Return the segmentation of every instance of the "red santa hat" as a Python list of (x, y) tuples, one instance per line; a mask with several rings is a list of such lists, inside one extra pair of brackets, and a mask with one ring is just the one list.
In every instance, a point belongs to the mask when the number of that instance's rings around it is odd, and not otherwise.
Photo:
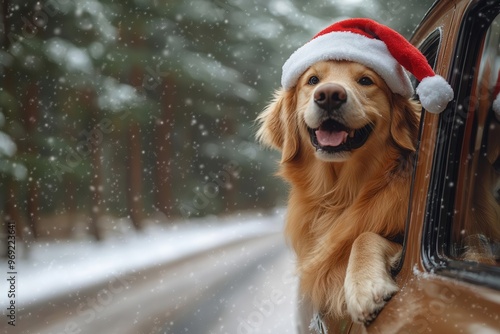
[(281, 82), (284, 89), (289, 89), (295, 86), (299, 77), (314, 63), (325, 60), (345, 60), (358, 62), (370, 68), (379, 74), (393, 92), (408, 98), (413, 95), (413, 88), (405, 69), (416, 77), (420, 82), (417, 90), (422, 106), (428, 111), (434, 113), (440, 113), (453, 98), (453, 91), (451, 87), (443, 77), (436, 75), (421, 52), (407, 41), (403, 36), (390, 28), (369, 19), (361, 19), (357, 18), (340, 21), (326, 28), (320, 32), (310, 41), (294, 52), (284, 64)]

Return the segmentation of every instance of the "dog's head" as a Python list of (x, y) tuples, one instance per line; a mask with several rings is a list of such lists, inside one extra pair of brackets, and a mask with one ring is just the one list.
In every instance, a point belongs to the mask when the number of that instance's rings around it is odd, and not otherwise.
[(403, 150), (415, 150), (415, 135), (418, 124), (418, 105), (399, 95), (392, 93), (383, 79), (374, 71), (360, 63), (344, 61), (322, 61), (314, 64), (302, 74), (293, 88), (278, 91), (274, 100), (259, 117), (260, 125), (258, 137), (263, 143), (282, 150), (282, 162), (290, 162), (301, 153), (314, 153), (319, 160), (338, 162), (347, 160), (360, 152), (380, 151), (381, 147), (389, 143)]

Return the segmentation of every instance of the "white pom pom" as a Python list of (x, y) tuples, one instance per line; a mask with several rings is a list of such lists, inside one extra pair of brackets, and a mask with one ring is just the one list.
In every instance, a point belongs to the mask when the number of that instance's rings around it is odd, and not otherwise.
[(444, 78), (438, 75), (436, 75), (431, 77), (427, 77), (422, 80), (416, 90), (417, 94), (419, 95), (420, 101), (422, 105), (428, 112), (435, 113), (439, 113), (443, 111), (446, 107), (449, 102), (453, 99), (454, 94), (452, 88)]
[(493, 107), (492, 105), (493, 111), (495, 112), (495, 116), (500, 122), (500, 93), (499, 93), (493, 103)]

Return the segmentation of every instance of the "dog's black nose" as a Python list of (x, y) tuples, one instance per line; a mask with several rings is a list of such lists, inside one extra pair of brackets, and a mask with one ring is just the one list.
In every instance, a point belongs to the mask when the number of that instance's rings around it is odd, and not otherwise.
[(332, 83), (328, 83), (321, 86), (317, 88), (314, 94), (314, 100), (317, 105), (322, 109), (328, 111), (338, 109), (341, 105), (347, 101), (347, 94), (345, 90), (341, 85)]

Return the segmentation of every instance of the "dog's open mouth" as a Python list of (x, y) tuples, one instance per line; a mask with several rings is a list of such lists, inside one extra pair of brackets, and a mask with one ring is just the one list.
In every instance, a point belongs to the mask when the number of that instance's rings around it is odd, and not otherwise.
[(369, 124), (359, 129), (349, 129), (344, 125), (332, 119), (324, 121), (317, 129), (308, 129), (311, 137), (311, 141), (316, 150), (321, 150), (329, 153), (333, 153), (345, 151), (349, 151), (362, 147), (367, 140), (373, 129), (373, 125)]

